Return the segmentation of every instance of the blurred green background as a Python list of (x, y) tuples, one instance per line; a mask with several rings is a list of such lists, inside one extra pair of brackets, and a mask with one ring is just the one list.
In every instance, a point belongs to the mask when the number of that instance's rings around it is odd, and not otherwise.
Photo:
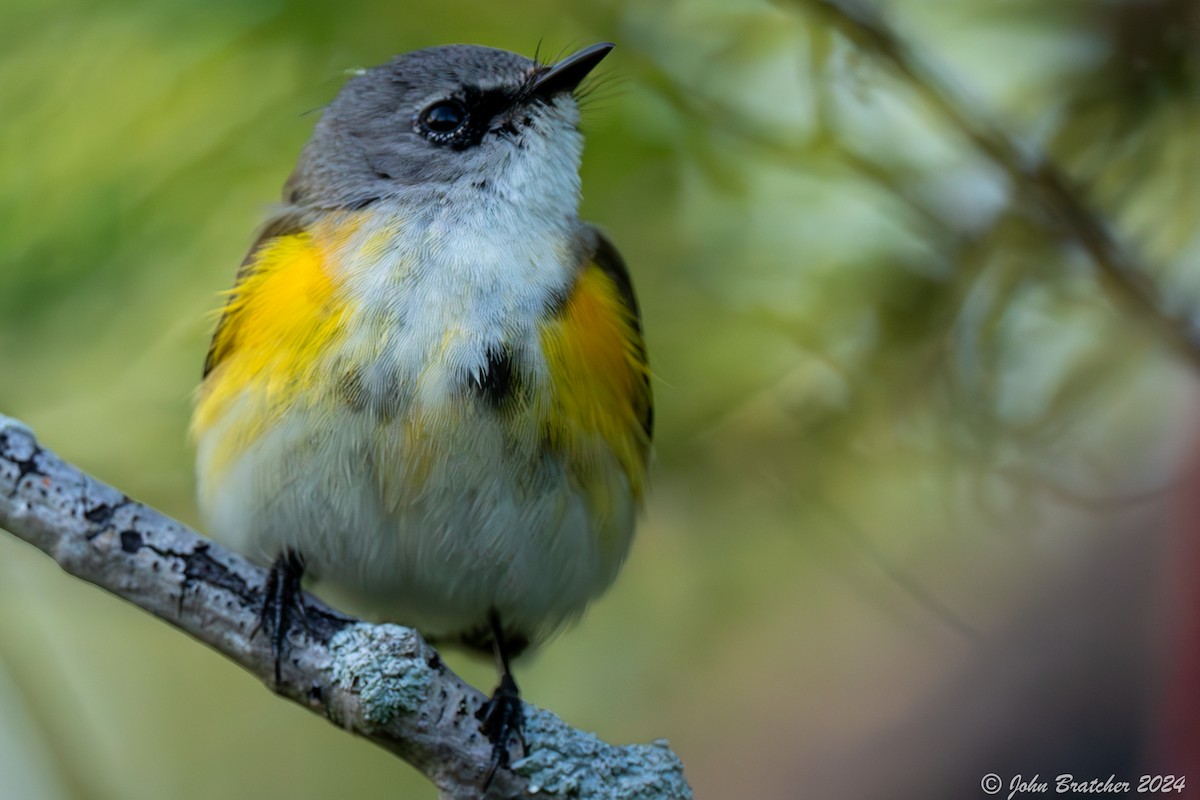
[[(585, 106), (584, 216), (603, 225), (624, 253), (639, 289), (655, 377), (659, 424), (651, 499), (625, 574), (580, 624), (518, 667), (525, 698), (614, 743), (669, 738), (700, 797), (975, 797), (985, 762), (1033, 773), (1027, 752), (1051, 759), (1044, 771), (1135, 769), (1156, 759), (1157, 709), (1169, 699), (1175, 635), (1188, 618), (1170, 602), (1175, 490), (1197, 437), (1195, 369), (1098, 274), (1073, 230), (932, 107), (926, 94), (810, 4), (745, 0), (618, 0), (404, 3), (375, 0), (216, 0), (207, 3), (4, 0), (0, 31), (0, 412), (23, 419), (56, 452), (132, 495), (196, 525), (187, 418), (218, 302), (320, 112), (351, 70), (411, 49), (461, 40), (543, 55), (607, 40), (618, 44)], [(246, 674), (162, 624), (60, 572), (45, 556), (0, 535), (0, 798), (433, 798), (433, 789), (401, 762), (274, 697)], [(1055, 158), (1154, 282), (1162, 311), (1190, 320), (1200, 296), (1200, 12), (1191, 0), (896, 0), (885, 6), (941, 80), (964, 93), (970, 118), (1008, 129), (1026, 151)], [(495, 682), (489, 664), (451, 662), (485, 691)]]

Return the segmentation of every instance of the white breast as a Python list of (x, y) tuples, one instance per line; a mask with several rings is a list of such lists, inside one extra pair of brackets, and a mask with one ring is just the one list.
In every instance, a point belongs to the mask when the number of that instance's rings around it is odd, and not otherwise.
[[(488, 349), (508, 344), (525, 359), (524, 367), (537, 372), (541, 366), (536, 327), (552, 300), (568, 291), (578, 267), (576, 222), (571, 226), (566, 215), (554, 221), (515, 213), (506, 205), (485, 197), (455, 202), (443, 197), (440, 202), (425, 198), (405, 203), (395, 201), (371, 214), (371, 219), (348, 244), (339, 265), (344, 290), (363, 318), (347, 345), (347, 356), (353, 363), (371, 363), (367, 384), (372, 391), (390, 392), (399, 384), (409, 387), (419, 404), (436, 410), (466, 377), (486, 368)], [(383, 254), (370, 245), (381, 240), (389, 243)]]

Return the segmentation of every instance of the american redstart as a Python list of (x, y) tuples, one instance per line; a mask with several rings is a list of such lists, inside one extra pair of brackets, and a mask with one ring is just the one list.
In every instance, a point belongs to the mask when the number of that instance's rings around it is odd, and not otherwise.
[(653, 418), (646, 354), (631, 280), (616, 249), (597, 229), (579, 219), (581, 137), (576, 89), (613, 46), (599, 43), (549, 66), (507, 51), (458, 44), (407, 53), (350, 79), (322, 115), (284, 189), (284, 204), (268, 222), (241, 266), (208, 352), (194, 417), (200, 509), (214, 535), (272, 567), (267, 618), (278, 661), (302, 572), (327, 583), (379, 618), (414, 626), (431, 639), (494, 653), (500, 665), (501, 683), (480, 716), (502, 765), (523, 717), (508, 660), (573, 621), (614, 580), (628, 551), (644, 489)]

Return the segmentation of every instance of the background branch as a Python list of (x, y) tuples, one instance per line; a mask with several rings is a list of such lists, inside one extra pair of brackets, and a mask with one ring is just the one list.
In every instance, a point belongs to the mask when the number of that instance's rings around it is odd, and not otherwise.
[(1195, 367), (1200, 367), (1200, 341), (1188, 323), (1164, 311), (1159, 291), (1146, 268), (1118, 242), (1105, 219), (1090, 206), (1069, 176), (1046, 154), (1031, 143), (1020, 143), (996, 124), (987, 122), (987, 116), (939, 75), (940, 70), (916, 52), (873, 5), (857, 0), (798, 0), (816, 10), (865, 51), (872, 54), (903, 76), (934, 110), (956, 128), (984, 156), (1008, 175), (1015, 188), (1041, 204), (1061, 224), (1063, 233), (1089, 255), (1096, 268), (1102, 286), (1117, 306), (1132, 312), (1135, 319), (1144, 320), (1166, 342)]
[[(48, 554), (68, 572), (113, 593), (168, 622), (230, 658), (269, 685), (273, 682), (273, 663), (265, 636), (256, 636), (265, 571), (158, 512), (87, 475), (40, 446), (29, 428), (0, 414), (0, 525)], [(394, 625), (374, 625), (352, 620), (306, 595), (310, 629), (292, 634), (277, 693), (402, 757), (428, 777), (445, 798), (479, 798), (490, 761), (491, 745), (479, 732), (475, 713), (486, 698), (452, 672), (416, 631)], [(679, 759), (662, 740), (646, 745), (614, 746), (568, 726), (548, 711), (527, 707), (526, 754), (509, 769), (498, 771), (487, 797), (691, 798)]]

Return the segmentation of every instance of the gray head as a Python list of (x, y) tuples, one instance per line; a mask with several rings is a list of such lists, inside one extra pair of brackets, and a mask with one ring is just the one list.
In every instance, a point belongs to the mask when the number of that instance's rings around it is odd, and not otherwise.
[(550, 66), (510, 52), (471, 45), (442, 46), (401, 55), (352, 78), (325, 110), (284, 191), (288, 202), (306, 208), (360, 207), (378, 199), (427, 190), (455, 195), (460, 191), (489, 191), (534, 204), (562, 203), (571, 195), (571, 214), (577, 204), (579, 159), (582, 147), (574, 89), (613, 46), (600, 43)]

